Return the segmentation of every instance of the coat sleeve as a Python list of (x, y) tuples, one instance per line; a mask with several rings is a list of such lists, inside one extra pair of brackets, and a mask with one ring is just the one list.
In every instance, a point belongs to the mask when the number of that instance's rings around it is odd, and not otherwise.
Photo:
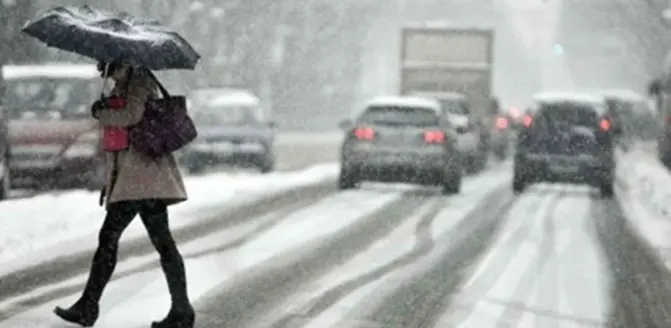
[(99, 110), (96, 116), (102, 126), (128, 127), (139, 123), (143, 117), (146, 103), (149, 98), (149, 89), (141, 86), (135, 87), (131, 86), (130, 90), (132, 90), (127, 97), (127, 103), (126, 107), (117, 109), (105, 109)]

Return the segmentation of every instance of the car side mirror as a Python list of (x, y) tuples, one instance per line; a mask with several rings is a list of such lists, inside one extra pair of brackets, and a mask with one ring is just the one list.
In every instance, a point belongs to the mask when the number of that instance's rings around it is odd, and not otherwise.
[(339, 126), (341, 130), (347, 130), (351, 128), (353, 123), (352, 120), (348, 119), (344, 119), (340, 121)]

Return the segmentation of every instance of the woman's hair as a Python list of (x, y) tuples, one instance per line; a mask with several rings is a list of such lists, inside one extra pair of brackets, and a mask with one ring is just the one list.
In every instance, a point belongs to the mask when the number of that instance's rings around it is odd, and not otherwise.
[[(152, 76), (152, 74), (148, 69), (143, 67), (130, 65), (128, 68), (128, 75), (127, 86), (132, 88), (137, 87), (145, 88), (152, 93), (158, 93), (159, 91), (158, 85)], [(105, 71), (106, 65), (108, 73), (116, 70), (122, 66), (124, 62), (120, 60), (109, 62), (99, 61), (97, 64), (97, 69), (102, 75)]]

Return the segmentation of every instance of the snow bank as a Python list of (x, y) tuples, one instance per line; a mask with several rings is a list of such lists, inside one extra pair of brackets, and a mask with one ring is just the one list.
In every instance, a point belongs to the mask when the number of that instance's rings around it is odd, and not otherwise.
[[(0, 230), (0, 274), (31, 264), (43, 257), (40, 253), (56, 254), (60, 255), (90, 249), (95, 241), (97, 232), (104, 216), (104, 210), (97, 205), (99, 194), (83, 191), (75, 191), (57, 194), (48, 194), (25, 199), (13, 200), (0, 203), (0, 211), (3, 215), (2, 230)], [(228, 205), (232, 206), (253, 202), (264, 196), (275, 194), (335, 177), (337, 170), (337, 164), (322, 164), (301, 171), (277, 173), (263, 175), (249, 174), (219, 173), (185, 179), (190, 200), (171, 208), (171, 226), (176, 227), (183, 226), (209, 214), (216, 208)], [(140, 220), (135, 220), (124, 234), (124, 238), (130, 238), (146, 234)]]
[(620, 184), (620, 189), (617, 196), (627, 217), (633, 226), (650, 242), (651, 246), (657, 249), (662, 256), (671, 260), (671, 237), (671, 188), (671, 174), (655, 157), (654, 153), (645, 147), (639, 147), (626, 154), (621, 155), (618, 170), (618, 177)]

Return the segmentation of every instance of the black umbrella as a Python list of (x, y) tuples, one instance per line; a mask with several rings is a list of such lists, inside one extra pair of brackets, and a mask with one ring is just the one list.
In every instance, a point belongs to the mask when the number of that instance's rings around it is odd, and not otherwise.
[(46, 12), (34, 21), (27, 24), (22, 31), (36, 38), (52, 47), (90, 57), (99, 61), (109, 62), (122, 59), (133, 64), (155, 70), (170, 69), (194, 69), (199, 60), (200, 56), (185, 39), (175, 32), (168, 29), (155, 20), (137, 18), (127, 13), (113, 13), (93, 9), (87, 6), (79, 7), (57, 7)]

